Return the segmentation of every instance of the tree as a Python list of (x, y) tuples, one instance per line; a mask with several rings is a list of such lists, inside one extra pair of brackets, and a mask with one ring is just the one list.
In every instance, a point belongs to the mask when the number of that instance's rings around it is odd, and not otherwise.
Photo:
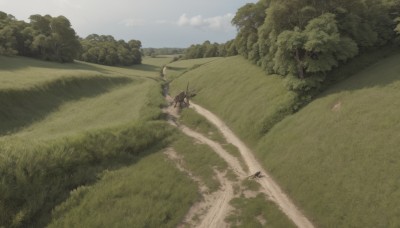
[(289, 30), (283, 32), (278, 36), (277, 43), (277, 50), (274, 59), (274, 70), (279, 73), (284, 75), (289, 74), (295, 74), (300, 78), (305, 78), (307, 73), (310, 74), (323, 73), (331, 70), (333, 67), (338, 66), (339, 61), (345, 61), (350, 58), (355, 56), (358, 52), (357, 44), (351, 39), (340, 35), (335, 15), (330, 13), (326, 13), (309, 21), (304, 30), (296, 27), (293, 31)]
[(258, 38), (258, 29), (264, 22), (266, 14), (265, 13), (266, 8), (270, 5), (270, 1), (259, 1), (257, 4), (249, 3), (240, 8), (237, 12), (235, 16), (232, 20), (232, 24), (236, 26), (238, 33), (235, 40), (235, 44), (239, 53), (250, 60), (255, 61), (259, 58), (258, 53), (258, 48), (257, 44)]
[(82, 52), (79, 58), (80, 60), (90, 62), (106, 65), (122, 65), (127, 66), (135, 64), (140, 64), (142, 60), (142, 54), (140, 50), (141, 46), (141, 42), (138, 40), (131, 40), (127, 42), (123, 40), (115, 40), (113, 36), (107, 35), (102, 35), (92, 34), (83, 39), (80, 41), (82, 46)]
[(16, 31), (15, 26), (16, 21), (14, 16), (5, 13), (0, 11), (0, 55), (15, 55), (18, 53), (17, 48), (17, 41), (16, 36), (18, 31)]
[(39, 15), (31, 15), (30, 18), (30, 25), (32, 29), (33, 37), (31, 47), (33, 54), (43, 59), (52, 61), (65, 62), (72, 62), (79, 52), (80, 52), (81, 46), (77, 36), (74, 30), (73, 30), (69, 21), (65, 16), (59, 16), (54, 18), (48, 15), (43, 16)]

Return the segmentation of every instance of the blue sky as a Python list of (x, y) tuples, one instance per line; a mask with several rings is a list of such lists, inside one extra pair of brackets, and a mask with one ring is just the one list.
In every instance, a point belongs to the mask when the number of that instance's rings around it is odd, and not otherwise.
[(27, 20), (31, 14), (48, 14), (52, 16), (65, 15), (71, 22), (73, 27), (79, 36), (84, 37), (92, 33), (108, 35), (112, 35), (117, 39), (136, 39), (141, 40), (144, 47), (187, 47), (191, 44), (200, 43), (206, 40), (213, 42), (224, 42), (235, 37), (236, 29), (229, 23), (239, 7), (250, 2), (256, 2), (256, 0), (140, 0), (45, 0), (0, 0), (0, 10), (13, 15), (20, 20)]

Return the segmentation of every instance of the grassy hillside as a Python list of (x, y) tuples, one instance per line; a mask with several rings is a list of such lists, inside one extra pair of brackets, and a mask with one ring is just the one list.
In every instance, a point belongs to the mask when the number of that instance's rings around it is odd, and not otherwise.
[(211, 62), (204, 66), (189, 71), (171, 83), (171, 95), (174, 96), (181, 90), (185, 89), (189, 81), (191, 89), (196, 89), (197, 96), (193, 99), (214, 112), (223, 119), (244, 139), (254, 145), (261, 136), (272, 127), (274, 123), (278, 121), (290, 112), (292, 106), (296, 101), (296, 94), (286, 90), (284, 86), (283, 80), (280, 76), (273, 75), (266, 77), (265, 73), (258, 67), (253, 65), (240, 56), (221, 58)]
[(195, 183), (190, 180), (188, 176), (176, 169), (170, 161), (166, 160), (164, 155), (160, 152), (142, 158), (137, 164), (124, 168), (118, 170), (105, 173), (99, 182), (92, 186), (79, 188), (72, 193), (70, 198), (64, 203), (57, 207), (53, 214), (53, 221), (49, 227), (176, 227), (192, 204), (193, 200), (197, 198), (197, 187)]
[(276, 179), (283, 185), (285, 189), (321, 227), (396, 227), (400, 225), (399, 209), (400, 179), (400, 120), (399, 116), (400, 98), (400, 54), (382, 60), (330, 89), (298, 113), (286, 119), (274, 127), (271, 132), (262, 139), (258, 149), (258, 154)]
[(147, 105), (153, 102), (156, 107), (164, 101), (156, 92), (160, 90), (158, 80), (160, 67), (171, 60), (171, 58), (146, 58), (143, 65), (131, 67), (110, 67), (78, 62), (74, 64), (57, 64), (26, 58), (11, 58), (1, 57), (0, 68), (0, 104), (2, 108), (0, 112), (0, 135), (8, 134), (7, 140), (11, 137), (22, 137), (26, 139), (33, 139), (54, 138), (92, 129), (121, 125), (139, 118)]
[[(11, 58), (1, 57), (0, 72), (0, 81), (5, 83), (0, 89), (1, 122), (0, 127), (0, 203), (0, 227), (42, 227), (50, 222), (50, 212), (59, 204), (68, 198), (69, 192), (80, 186), (89, 186), (97, 182), (102, 173), (107, 170), (124, 173), (126, 169), (136, 169), (136, 163), (150, 154), (158, 151), (168, 143), (173, 131), (166, 123), (152, 121), (160, 118), (161, 112), (160, 107), (164, 102), (159, 81), (159, 68), (169, 62), (172, 58), (159, 58), (145, 59), (143, 65), (131, 67), (110, 67), (78, 62), (74, 64), (57, 64), (23, 58)], [(198, 197), (193, 192), (193, 185), (183, 181), (173, 187), (182, 188), (182, 196), (187, 195), (186, 200), (194, 200)], [(174, 178), (183, 178), (176, 170), (171, 173), (160, 172), (159, 177), (167, 182), (175, 183)], [(158, 180), (151, 179), (146, 181), (138, 179), (128, 179), (133, 186), (158, 185)], [(98, 185), (122, 184), (126, 179), (106, 179)], [(113, 196), (106, 199), (106, 204), (120, 200), (119, 196)], [(183, 207), (180, 215), (185, 212)]]
[[(276, 117), (287, 114), (285, 108), (294, 104), (295, 95), (285, 90), (282, 79), (273, 75), (267, 76), (256, 67), (248, 63), (240, 57), (231, 57), (218, 60), (185, 73), (171, 84), (171, 95), (185, 88), (186, 83), (190, 81), (191, 87), (197, 89), (197, 96), (193, 99), (214, 112), (222, 118), (242, 137), (256, 149), (257, 156), (285, 190), (317, 225), (323, 227), (396, 227), (400, 224), (398, 203), (400, 194), (399, 173), (400, 122), (399, 118), (400, 96), (400, 54), (388, 54), (388, 50), (377, 50), (354, 59), (341, 68), (334, 71), (331, 76), (348, 79), (336, 84), (294, 115), (290, 115), (282, 120)], [(266, 126), (271, 127), (265, 135)]]
[[(106, 172), (97, 183), (89, 187), (79, 188), (71, 193), (70, 197), (53, 211), (51, 227), (72, 227), (76, 226), (93, 227), (105, 226), (110, 227), (176, 227), (182, 221), (184, 216), (195, 201), (200, 200), (196, 183), (192, 181), (186, 173), (179, 171), (173, 161), (169, 159), (160, 151), (143, 157), (136, 163), (128, 167), (123, 168), (116, 171)], [(210, 191), (218, 190), (219, 182), (213, 178), (213, 169), (224, 171), (227, 167), (226, 163), (207, 146), (198, 143), (184, 135), (177, 133), (174, 141), (171, 145), (182, 158), (179, 163), (202, 181)], [(163, 132), (160, 128), (155, 130)]]

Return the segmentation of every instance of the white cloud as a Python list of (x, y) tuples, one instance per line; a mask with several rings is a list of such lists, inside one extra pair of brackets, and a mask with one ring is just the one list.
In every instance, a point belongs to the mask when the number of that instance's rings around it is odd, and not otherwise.
[(223, 30), (229, 30), (233, 29), (233, 26), (231, 25), (231, 21), (234, 16), (234, 15), (230, 13), (226, 14), (227, 15), (213, 17), (205, 18), (204, 19), (202, 15), (192, 16), (194, 17), (189, 17), (185, 14), (181, 15), (176, 23), (180, 26), (188, 26), (197, 28), (202, 29)]
[(141, 19), (137, 19), (130, 18), (126, 19), (125, 19), (120, 22), (122, 24), (126, 26), (127, 27), (133, 27), (144, 26), (145, 24), (145, 20)]

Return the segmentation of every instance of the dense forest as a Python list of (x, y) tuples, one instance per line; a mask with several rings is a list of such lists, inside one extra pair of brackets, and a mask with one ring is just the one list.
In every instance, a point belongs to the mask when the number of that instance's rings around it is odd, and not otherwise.
[(239, 53), (252, 62), (260, 66), (268, 73), (274, 73), (282, 75), (291, 75), (291, 89), (309, 90), (318, 87), (325, 79), (327, 72), (356, 56), (370, 49), (396, 43), (396, 31), (400, 32), (400, 26), (395, 23), (399, 23), (400, 1), (394, 0), (329, 0), (325, 1), (305, 0), (261, 0), (256, 3), (249, 3), (240, 8), (231, 22), (237, 27), (238, 33), (235, 39), (235, 45)]
[(120, 40), (116, 41), (112, 36), (99, 35), (95, 34), (90, 35), (84, 39), (78, 37), (69, 20), (63, 16), (53, 17), (49, 15), (33, 15), (29, 17), (29, 23), (21, 20), (17, 20), (14, 16), (0, 11), (0, 55), (12, 56), (17, 55), (31, 57), (49, 61), (62, 62), (71, 62), (75, 59), (106, 65), (127, 65), (140, 64), (142, 55), (140, 51), (141, 46), (141, 42), (137, 40), (131, 40), (127, 42)]
[(18, 20), (13, 16), (0, 11), (0, 54), (9, 56), (14, 55), (18, 55), (38, 58), (51, 61), (64, 62), (71, 62), (77, 55), (80, 51), (81, 46), (75, 32), (72, 28), (68, 19), (62, 16), (54, 17), (47, 15), (43, 16), (39, 15), (33, 15), (29, 17), (30, 21), (29, 23)]
[(186, 49), (184, 56), (185, 59), (208, 58), (209, 57), (222, 57), (233, 56), (238, 54), (236, 47), (234, 43), (234, 40), (231, 40), (225, 43), (220, 44), (216, 43), (211, 43), (211, 42), (207, 40), (202, 44), (194, 44), (190, 46), (190, 47)]
[(185, 52), (185, 48), (170, 48), (164, 47), (166, 48), (142, 48), (141, 50), (143, 54), (143, 55), (148, 56), (155, 57), (159, 55), (179, 55), (184, 53)]
[(186, 51), (184, 57), (188, 59), (211, 57), (224, 57), (239, 54), (261, 67), (268, 73), (272, 73), (287, 76), (287, 87), (292, 90), (303, 92), (319, 88), (324, 81), (328, 72), (356, 56), (368, 50), (394, 44), (399, 41), (400, 27), (400, 0), (330, 0), (326, 1), (306, 0), (260, 0), (256, 3), (249, 3), (239, 8), (232, 21), (238, 32), (235, 39), (224, 44), (211, 43), (207, 41), (202, 44), (191, 45)]
[(123, 40), (115, 40), (113, 36), (107, 35), (109, 36), (103, 35), (92, 34), (81, 40), (82, 51), (78, 59), (83, 61), (106, 65), (122, 65), (126, 66), (136, 64), (140, 64), (142, 59), (142, 53), (140, 52), (141, 44), (140, 40), (131, 40), (127, 42)]

